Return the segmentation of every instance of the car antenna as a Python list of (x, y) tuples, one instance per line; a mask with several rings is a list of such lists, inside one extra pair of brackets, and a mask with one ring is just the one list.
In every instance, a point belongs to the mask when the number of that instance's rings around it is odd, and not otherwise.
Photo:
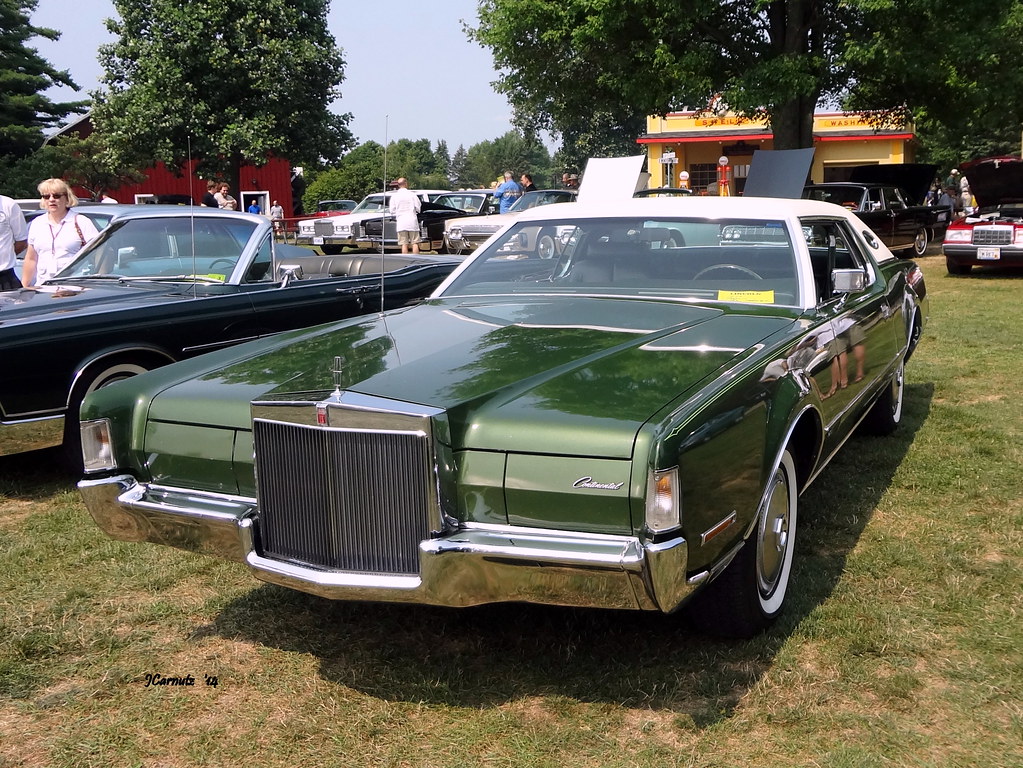
[(195, 236), (195, 214), (194, 210), (193, 181), (194, 172), (193, 159), (191, 147), (191, 137), (188, 133), (186, 140), (188, 159), (188, 165), (193, 170), (189, 174), (189, 194), (192, 199), (192, 203), (189, 213), (191, 258), (192, 264), (192, 268), (191, 272), (193, 281), (192, 299), (197, 298), (197, 286), (196, 259)]
[(382, 213), (381, 222), (380, 257), (380, 312), (383, 313), (385, 308), (385, 279), (384, 270), (385, 266), (384, 253), (384, 241), (388, 209), (387, 208), (387, 167), (388, 133), (389, 115), (385, 114), (385, 127), (383, 161), (383, 173), (382, 177), (384, 209)]

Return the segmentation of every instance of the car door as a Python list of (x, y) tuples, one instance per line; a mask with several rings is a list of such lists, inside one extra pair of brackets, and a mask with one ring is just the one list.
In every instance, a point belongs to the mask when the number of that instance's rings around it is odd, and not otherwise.
[(918, 223), (915, 217), (911, 215), (908, 205), (898, 189), (894, 187), (884, 187), (882, 191), (887, 209), (891, 212), (893, 229), (892, 242), (889, 247), (901, 248), (911, 246), (915, 238), (918, 227)]
[(258, 336), (320, 324), (359, 314), (372, 308), (371, 299), (379, 300), (379, 288), (364, 279), (339, 277), (313, 280), (288, 280), (285, 284), (274, 272), (273, 244), (269, 235), (261, 243), (256, 255), (242, 276), (239, 289), (251, 304), (253, 315), (249, 328), (235, 328), (238, 335)]
[[(884, 380), (899, 352), (897, 326), (901, 305), (895, 305), (882, 276), (853, 229), (844, 219), (815, 219), (803, 220), (818, 285), (817, 315), (825, 321), (817, 346), (821, 353), (818, 365), (810, 372), (820, 397), (826, 432), (826, 454), (838, 447), (832, 435), (843, 435), (861, 415), (864, 406)], [(851, 293), (836, 294), (832, 280), (835, 269), (861, 270), (866, 283), (861, 290)]]

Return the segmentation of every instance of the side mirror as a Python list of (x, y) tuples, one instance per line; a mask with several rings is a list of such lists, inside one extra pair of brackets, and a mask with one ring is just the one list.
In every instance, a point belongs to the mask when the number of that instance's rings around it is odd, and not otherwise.
[(866, 275), (864, 271), (860, 269), (836, 269), (832, 271), (832, 284), (836, 294), (846, 294), (855, 293), (863, 291), (866, 285)]
[(277, 268), (277, 278), (281, 283), (281, 287), (285, 289), (292, 280), (301, 280), (303, 277), (303, 269), (301, 265), (295, 264), (280, 264)]

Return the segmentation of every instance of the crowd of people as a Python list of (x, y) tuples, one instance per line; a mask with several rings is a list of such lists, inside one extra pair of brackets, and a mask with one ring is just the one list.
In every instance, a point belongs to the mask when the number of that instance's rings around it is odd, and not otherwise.
[(945, 179), (935, 178), (927, 194), (925, 202), (929, 205), (949, 208), (955, 216), (963, 216), (972, 212), (976, 205), (967, 177), (954, 167)]

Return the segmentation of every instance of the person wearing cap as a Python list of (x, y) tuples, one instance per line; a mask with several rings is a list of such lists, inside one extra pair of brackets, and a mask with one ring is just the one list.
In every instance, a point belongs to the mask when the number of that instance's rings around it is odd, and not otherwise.
[(418, 216), (421, 209), (421, 201), (418, 195), (408, 189), (406, 178), (402, 177), (395, 182), (397, 189), (389, 198), (389, 214), (395, 218), (398, 242), (401, 247), (401, 254), (408, 254), (410, 246), (413, 254), (417, 254), (421, 251), (419, 244), (421, 240)]
[(944, 185), (945, 188), (951, 187), (957, 189), (959, 188), (959, 181), (958, 177), (960, 173), (958, 169), (952, 168), (949, 175), (946, 179)]

